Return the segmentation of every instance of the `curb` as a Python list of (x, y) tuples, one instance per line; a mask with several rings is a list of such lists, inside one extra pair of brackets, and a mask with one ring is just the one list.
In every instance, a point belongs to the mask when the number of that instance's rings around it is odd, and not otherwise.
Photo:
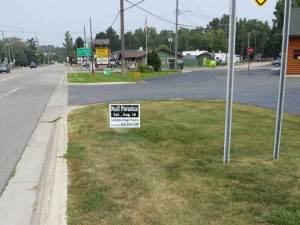
[(102, 82), (104, 83), (68, 83), (68, 86), (101, 86), (114, 85), (133, 84), (142, 83), (140, 82), (104, 82), (106, 83)]

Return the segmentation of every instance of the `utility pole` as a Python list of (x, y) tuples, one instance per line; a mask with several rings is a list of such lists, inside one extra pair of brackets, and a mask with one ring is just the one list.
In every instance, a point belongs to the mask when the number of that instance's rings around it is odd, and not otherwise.
[(124, 31), (125, 33), (124, 24), (124, 0), (120, 0), (120, 14), (121, 30), (121, 55), (122, 71), (122, 75), (125, 76), (126, 74), (126, 67), (125, 63), (126, 65), (125, 58), (125, 38)]
[(15, 56), (13, 48), (13, 46), (11, 43), (10, 47), (11, 47), (12, 58), (13, 62), (12, 60), (13, 63), (13, 66), (15, 66)]
[(145, 30), (146, 34), (146, 65), (148, 65), (148, 21), (146, 16)]
[(291, 0), (287, 0), (285, 1), (284, 18), (283, 37), (282, 44), (282, 54), (280, 75), (279, 94), (278, 99), (277, 114), (276, 125), (275, 138), (274, 145), (273, 160), (279, 160), (280, 154), (280, 143), (282, 127), (283, 114), (284, 102), (285, 87), (286, 79), (287, 61), (288, 53), (289, 31), (290, 27), (291, 2), (293, 2)]
[[(4, 36), (4, 30), (1, 30), (3, 42), (4, 42), (5, 37)], [(5, 61), (7, 58), (7, 53), (5, 48), (4, 47), (5, 57)]]
[(93, 42), (92, 27), (92, 22), (90, 17), (90, 29), (91, 43), (91, 48), (92, 54), (91, 58), (92, 66), (92, 73), (95, 74), (94, 61), (94, 57), (93, 46)]
[(224, 146), (224, 164), (229, 164), (230, 160), (230, 154), (231, 138), (232, 118), (233, 96), (234, 74), (234, 61), (235, 51), (236, 29), (236, 0), (230, 0), (230, 12), (229, 37), (228, 41), (229, 49), (229, 58), (227, 76), (227, 86), (226, 107), (226, 118), (225, 125)]
[(178, 25), (179, 9), (179, 0), (176, 0), (176, 27), (175, 42), (175, 70), (177, 70), (178, 66), (177, 56), (178, 48)]
[(84, 45), (86, 49), (87, 46), (86, 33), (85, 24), (83, 28), (84, 28)]
[(9, 43), (6, 44), (6, 45), (8, 52), (9, 63), (11, 63), (11, 55)]
[(250, 47), (250, 37), (251, 35), (249, 31), (247, 37), (248, 35), (248, 47), (247, 51), (248, 59), (248, 72), (250, 69), (250, 55), (248, 51), (248, 50)]

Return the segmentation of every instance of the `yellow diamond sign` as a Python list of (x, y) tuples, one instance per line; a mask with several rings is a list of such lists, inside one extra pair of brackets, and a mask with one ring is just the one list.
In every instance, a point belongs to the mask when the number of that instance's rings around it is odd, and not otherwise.
[(259, 6), (263, 6), (267, 1), (268, 0), (256, 0), (256, 2)]

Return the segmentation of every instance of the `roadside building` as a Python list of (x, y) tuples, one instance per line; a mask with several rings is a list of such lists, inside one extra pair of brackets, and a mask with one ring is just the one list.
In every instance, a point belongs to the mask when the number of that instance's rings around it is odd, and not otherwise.
[[(214, 53), (214, 58), (218, 64), (226, 64), (229, 60), (229, 55), (227, 53), (217, 52), (219, 53)], [(241, 59), (240, 55), (235, 55), (234, 58), (234, 62), (236, 63), (240, 62), (240, 57)]]
[[(175, 53), (165, 49), (158, 49), (157, 52), (160, 58), (161, 62), (161, 69), (169, 69), (173, 67), (174, 68), (175, 59), (174, 54)], [(177, 55), (177, 59), (179, 63), (179, 65), (182, 60), (182, 56), (179, 52)]]
[(287, 75), (300, 75), (300, 8), (292, 8), (291, 15), (290, 34), (289, 41), (288, 58), (287, 71)]
[(182, 52), (184, 65), (189, 67), (198, 66), (205, 66), (207, 61), (213, 59), (212, 54), (207, 51), (203, 51), (198, 50), (194, 51), (184, 51)]
[[(137, 49), (139, 50), (125, 50), (125, 61), (128, 69), (131, 69), (133, 70), (139, 67), (137, 66), (146, 63), (146, 52), (141, 49)], [(111, 60), (115, 61), (118, 64), (120, 64), (121, 60), (121, 51), (116, 51), (112, 53)]]

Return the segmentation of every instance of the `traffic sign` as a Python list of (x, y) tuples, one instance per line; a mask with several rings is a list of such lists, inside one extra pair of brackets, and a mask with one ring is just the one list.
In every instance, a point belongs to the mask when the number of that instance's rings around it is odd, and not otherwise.
[(252, 55), (254, 53), (254, 49), (252, 47), (248, 47), (250, 48), (247, 48), (247, 51), (248, 55)]
[(96, 48), (96, 57), (99, 58), (108, 58), (109, 56), (109, 49), (107, 48)]
[(110, 51), (109, 49), (105, 47), (100, 47), (102, 48), (96, 48), (96, 52), (97, 64), (100, 65), (105, 65), (109, 64), (109, 57)]
[(263, 6), (267, 1), (268, 0), (256, 0), (256, 2), (259, 6)]
[(91, 48), (77, 48), (77, 57), (90, 57), (92, 56), (92, 52)]

